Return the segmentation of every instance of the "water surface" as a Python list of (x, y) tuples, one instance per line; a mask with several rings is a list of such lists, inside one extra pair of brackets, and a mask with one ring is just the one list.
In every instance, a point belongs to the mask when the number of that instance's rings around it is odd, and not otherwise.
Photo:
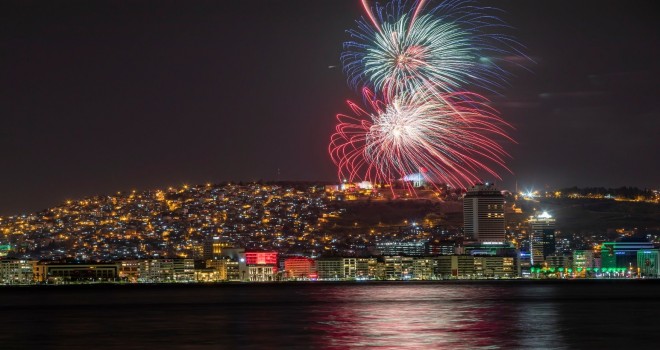
[(492, 281), (487, 282), (391, 283), (292, 283), (270, 284), (172, 285), (125, 285), (0, 287), (0, 349), (138, 349), (157, 348), (202, 349), (234, 348), (249, 349), (295, 348), (342, 349), (352, 348), (409, 349), (569, 349), (653, 347), (660, 339), (660, 281), (562, 281), (556, 282)]

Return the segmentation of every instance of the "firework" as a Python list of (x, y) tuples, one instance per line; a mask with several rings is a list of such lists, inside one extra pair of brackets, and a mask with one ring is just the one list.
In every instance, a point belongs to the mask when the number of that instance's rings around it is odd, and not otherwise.
[(336, 133), (332, 135), (329, 149), (332, 159), (338, 167), (338, 176), (350, 181), (361, 180), (389, 184), (419, 171), (428, 183), (446, 183), (455, 187), (463, 188), (480, 180), (479, 173), (485, 172), (499, 178), (493, 167), (498, 166), (506, 169), (503, 159), (507, 154), (500, 145), (489, 137), (498, 136), (511, 140), (503, 130), (509, 126), (498, 117), (496, 111), (486, 105), (488, 101), (480, 95), (469, 93), (437, 93), (433, 89), (400, 94), (390, 99), (387, 95), (379, 99), (366, 87), (363, 92), (369, 107), (363, 108), (349, 101), (352, 115), (339, 114)]
[(372, 9), (365, 0), (361, 0), (368, 17), (357, 22), (357, 29), (348, 30), (353, 40), (345, 43), (341, 59), (351, 84), (357, 87), (370, 86), (379, 91), (396, 94), (402, 91), (413, 91), (432, 87), (445, 92), (462, 91), (466, 85), (474, 85), (491, 90), (502, 87), (508, 74), (501, 68), (501, 60), (497, 57), (503, 57), (516, 50), (517, 44), (507, 36), (489, 33), (494, 29), (505, 27), (503, 22), (488, 14), (492, 9), (480, 8), (468, 0), (449, 0), (427, 10), (427, 0), (413, 1), (410, 8), (404, 0), (393, 1), (384, 6), (375, 5)]
[[(366, 108), (349, 101), (353, 113), (349, 115), (341, 114), (337, 116), (339, 123), (329, 145), (330, 154), (338, 169), (338, 176), (351, 181), (360, 180), (389, 184), (417, 173), (431, 184), (445, 183), (454, 187), (464, 188), (480, 181), (480, 175), (487, 174), (500, 180), (495, 169), (507, 169), (503, 161), (508, 155), (497, 141), (504, 139), (512, 141), (505, 132), (509, 127), (489, 105), (489, 101), (480, 95), (466, 91), (475, 86), (491, 90), (501, 87), (507, 76), (497, 57), (505, 57), (515, 50), (516, 43), (505, 35), (490, 34), (491, 30), (505, 26), (500, 20), (487, 14), (493, 9), (478, 8), (471, 0), (447, 0), (432, 8), (426, 0), (407, 1), (393, 0), (385, 5), (370, 7), (367, 0), (361, 0), (367, 16), (358, 22), (357, 28), (349, 31), (354, 41), (345, 43), (341, 59), (351, 84), (362, 89)], [(379, 98), (371, 91), (378, 91)]]

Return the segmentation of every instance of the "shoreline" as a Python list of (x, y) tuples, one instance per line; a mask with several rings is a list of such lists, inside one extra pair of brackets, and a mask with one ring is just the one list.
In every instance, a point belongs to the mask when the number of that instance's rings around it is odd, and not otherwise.
[(649, 284), (660, 283), (660, 278), (654, 279), (612, 279), (513, 279), (435, 280), (403, 281), (389, 280), (353, 281), (283, 281), (261, 282), (242, 282), (236, 281), (228, 282), (152, 283), (127, 283), (115, 282), (81, 283), (43, 284), (0, 285), (0, 290), (15, 289), (36, 289), (40, 288), (47, 289), (88, 288), (92, 289), (101, 288), (114, 288), (119, 289), (128, 288), (202, 288), (248, 286), (306, 286), (317, 285), (321, 286), (344, 285), (362, 285), (366, 286), (389, 285), (467, 285), (471, 284), (494, 285), (521, 285), (525, 284), (532, 285), (566, 285), (589, 284), (619, 284), (630, 283)]

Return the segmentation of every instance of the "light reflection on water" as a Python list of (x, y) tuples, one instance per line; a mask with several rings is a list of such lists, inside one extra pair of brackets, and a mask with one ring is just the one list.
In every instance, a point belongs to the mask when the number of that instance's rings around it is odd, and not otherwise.
[(339, 349), (353, 348), (410, 349), (507, 349), (516, 348), (553, 349), (633, 346), (657, 341), (656, 317), (660, 307), (660, 283), (572, 283), (488, 282), (484, 283), (420, 283), (220, 285), (212, 286), (117, 286), (34, 288), (0, 288), (0, 348), (52, 348), (56, 349), (147, 348), (216, 349), (220, 348), (281, 349), (304, 348)]
[[(352, 294), (332, 289), (319, 295), (322, 299), (332, 301), (335, 307), (327, 308), (323, 305), (310, 309), (317, 321), (316, 327), (327, 335), (327, 345), (334, 348), (361, 347), (399, 348), (404, 347), (414, 349), (442, 348), (461, 349), (529, 347), (538, 348), (563, 348), (564, 344), (556, 329), (556, 310), (546, 303), (515, 303), (523, 295), (534, 298), (553, 292), (551, 287), (540, 290), (513, 289), (480, 285), (462, 285), (455, 288), (436, 288), (426, 285), (413, 287), (404, 285), (380, 286), (352, 290)], [(536, 320), (535, 325), (544, 327), (547, 336), (534, 338), (531, 342), (527, 342), (531, 324), (529, 320)], [(521, 316), (527, 320), (521, 323)]]

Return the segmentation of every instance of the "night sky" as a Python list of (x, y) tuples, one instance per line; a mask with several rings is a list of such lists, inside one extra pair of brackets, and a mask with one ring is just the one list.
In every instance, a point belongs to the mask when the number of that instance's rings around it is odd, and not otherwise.
[[(327, 153), (328, 140), (334, 129), (335, 113), (348, 112), (345, 99), (361, 99), (347, 84), (340, 67), (339, 57), (347, 30), (362, 13), (358, 0), (200, 1), (3, 1), (0, 6), (0, 215), (40, 210), (69, 199), (124, 190), (147, 189), (230, 180), (335, 180), (337, 172)], [(660, 187), (659, 36), (658, 16), (651, 1), (556, 1), (503, 0), (481, 2), (504, 10), (500, 15), (515, 29), (510, 33), (526, 46), (529, 71), (514, 68), (509, 87), (490, 97), (505, 119), (516, 127), (511, 133), (518, 143), (505, 145), (512, 157), (507, 163), (513, 174), (502, 171), (503, 187), (535, 188), (570, 186), (617, 186)]]

